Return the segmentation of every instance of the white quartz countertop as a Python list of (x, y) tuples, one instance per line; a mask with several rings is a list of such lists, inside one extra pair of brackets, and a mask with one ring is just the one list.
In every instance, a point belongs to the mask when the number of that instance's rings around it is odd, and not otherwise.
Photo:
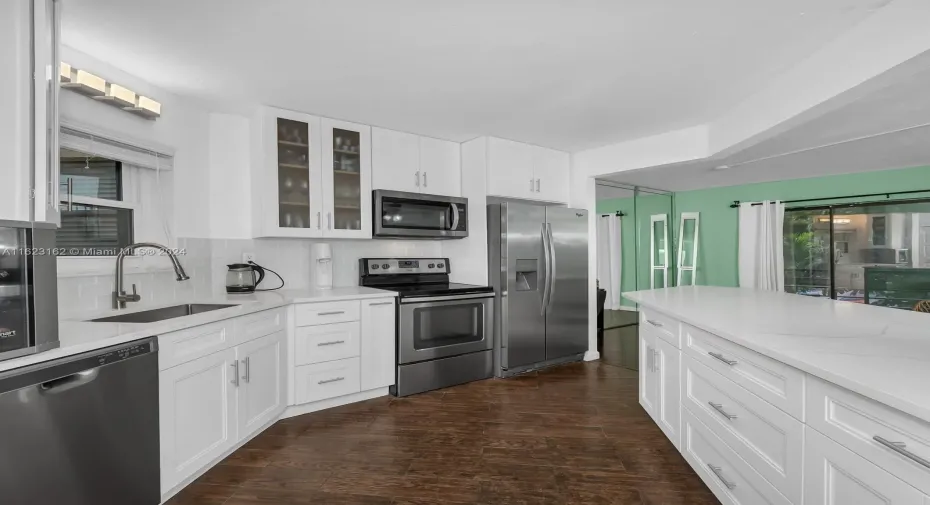
[(627, 298), (794, 367), (924, 420), (930, 423), (930, 341), (930, 314), (743, 288), (692, 286), (624, 293)]
[[(205, 297), (199, 297), (160, 304), (129, 304), (129, 308), (119, 311), (112, 310), (85, 314), (79, 319), (59, 320), (59, 347), (45, 352), (4, 361), (0, 361), (0, 372), (137, 340), (296, 303), (306, 303), (393, 297), (397, 296), (396, 292), (363, 287), (339, 287), (331, 289), (288, 289), (248, 294), (222, 294)], [(86, 320), (120, 314), (136, 312), (187, 303), (206, 304), (235, 304), (235, 306), (151, 323), (124, 323), (90, 322)]]

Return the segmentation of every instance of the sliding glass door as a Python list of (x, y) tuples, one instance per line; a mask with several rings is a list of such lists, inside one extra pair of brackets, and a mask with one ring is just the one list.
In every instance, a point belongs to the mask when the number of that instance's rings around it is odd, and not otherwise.
[(807, 209), (788, 209), (785, 216), (784, 237), (786, 291), (805, 295), (830, 297), (839, 300), (907, 310), (930, 310), (930, 200), (900, 202), (882, 202)]

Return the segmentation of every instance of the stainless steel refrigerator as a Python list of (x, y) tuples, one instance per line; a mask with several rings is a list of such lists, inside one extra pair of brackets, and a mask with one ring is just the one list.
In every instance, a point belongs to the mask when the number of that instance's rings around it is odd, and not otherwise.
[(588, 348), (588, 217), (587, 210), (537, 206), (519, 203), (501, 203), (488, 206), (489, 284), (496, 289), (494, 357), (496, 376), (506, 377), (551, 365), (581, 359)]

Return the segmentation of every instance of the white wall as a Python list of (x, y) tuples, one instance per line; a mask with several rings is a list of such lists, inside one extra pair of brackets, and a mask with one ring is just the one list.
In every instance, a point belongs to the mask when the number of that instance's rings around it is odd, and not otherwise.
[(246, 239), (252, 237), (251, 194), (251, 174), (250, 169), (252, 145), (252, 125), (249, 118), (240, 115), (216, 113), (209, 113), (209, 183), (206, 189), (209, 194), (209, 223), (205, 236), (214, 238)]
[(487, 218), (487, 137), (482, 137), (462, 144), (461, 157), (462, 196), (468, 198), (468, 216), (469, 236), (465, 239), (442, 241), (442, 254), (450, 259), (450, 264), (452, 269), (451, 278), (453, 282), (481, 285), (488, 285)]

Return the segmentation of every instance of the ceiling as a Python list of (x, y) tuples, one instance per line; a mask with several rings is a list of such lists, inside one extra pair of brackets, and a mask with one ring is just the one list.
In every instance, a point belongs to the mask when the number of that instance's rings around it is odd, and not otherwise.
[(740, 0), (463, 0), (457, 2), (428, 0), (83, 0), (67, 3), (62, 22), (63, 42), (171, 92), (216, 100), (266, 104), (458, 141), (486, 134), (571, 151), (576, 151), (709, 122), (765, 85), (771, 79), (886, 4), (890, 0), (783, 0), (763, 2)]
[[(841, 107), (727, 157), (620, 172), (600, 179), (676, 191), (810, 177), (930, 165), (930, 81), (930, 58), (916, 58), (923, 70), (912, 72), (897, 82), (877, 90)], [(723, 170), (714, 169), (722, 166), (730, 167)]]

